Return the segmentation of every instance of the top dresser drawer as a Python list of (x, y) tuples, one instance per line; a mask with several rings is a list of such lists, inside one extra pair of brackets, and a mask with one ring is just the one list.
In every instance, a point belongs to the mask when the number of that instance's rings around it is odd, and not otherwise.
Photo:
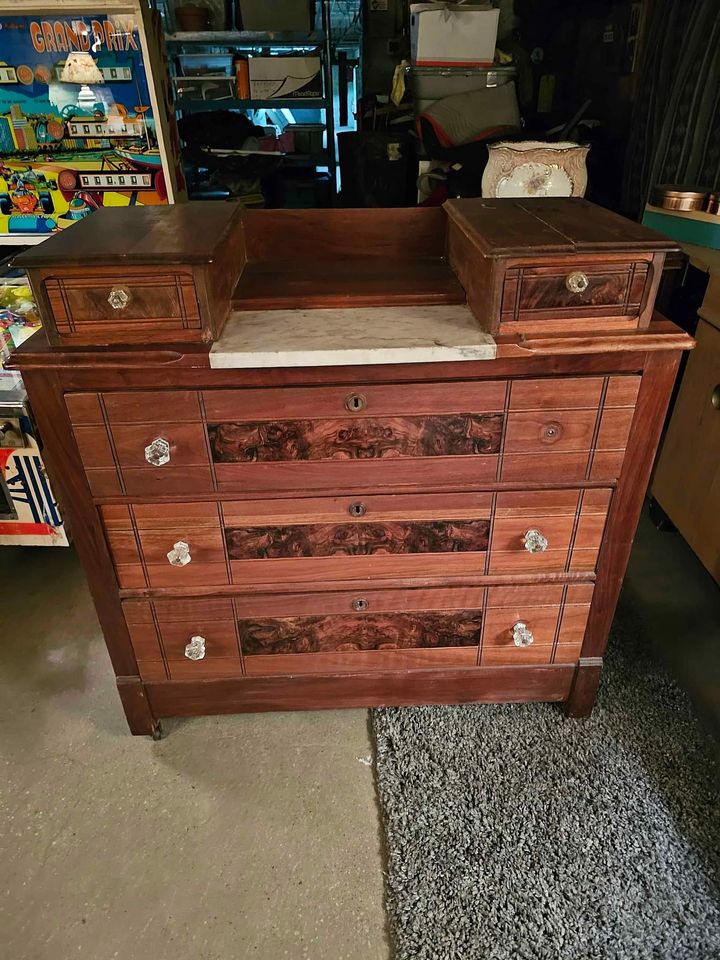
[(615, 317), (637, 319), (642, 304), (651, 264), (649, 259), (610, 259), (605, 256), (574, 262), (562, 261), (537, 263), (521, 261), (507, 267), (504, 274), (500, 310), (500, 323), (539, 320), (564, 320), (566, 316), (572, 318)]
[(90, 487), (95, 497), (180, 496), (215, 492), (257, 495), (365, 494), (381, 490), (472, 490), (494, 482), (553, 483), (614, 480), (620, 473), (641, 377), (631, 375), (416, 384), (357, 384), (353, 390), (343, 386), (191, 391), (146, 391), (67, 395), (66, 402)]
[(448, 257), (467, 294), (469, 306), (483, 327), (491, 333), (555, 333), (645, 327), (649, 324), (666, 252), (678, 248), (672, 241), (642, 226), (578, 198), (549, 199), (507, 199), (453, 200), (445, 204), (448, 220)]
[(218, 338), (230, 309), (230, 297), (245, 262), (241, 207), (237, 204), (206, 204), (198, 202), (162, 207), (105, 208), (16, 259), (27, 272), (52, 345), (89, 346), (129, 344), (208, 342)]

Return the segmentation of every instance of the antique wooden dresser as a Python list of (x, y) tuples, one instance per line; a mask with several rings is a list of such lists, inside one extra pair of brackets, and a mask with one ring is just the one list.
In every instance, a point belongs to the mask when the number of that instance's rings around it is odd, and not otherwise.
[(289, 211), (245, 211), (230, 203), (102, 211), (17, 259), (30, 276), (46, 326), (17, 356), (42, 433), (45, 454), (92, 591), (131, 731), (159, 736), (159, 718), (240, 711), (475, 701), (562, 701), (572, 717), (592, 710), (609, 630), (681, 353), (692, 340), (652, 310), (669, 240), (581, 200), (453, 201), (441, 209)]

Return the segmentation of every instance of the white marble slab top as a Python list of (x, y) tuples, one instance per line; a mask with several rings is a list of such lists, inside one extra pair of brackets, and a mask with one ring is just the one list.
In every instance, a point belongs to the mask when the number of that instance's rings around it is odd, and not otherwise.
[(329, 309), (306, 309), (234, 312), (230, 315), (220, 339), (211, 348), (209, 359), (212, 368), (251, 368), (412, 363), (495, 359), (496, 344), (490, 335), (482, 331), (466, 305)]

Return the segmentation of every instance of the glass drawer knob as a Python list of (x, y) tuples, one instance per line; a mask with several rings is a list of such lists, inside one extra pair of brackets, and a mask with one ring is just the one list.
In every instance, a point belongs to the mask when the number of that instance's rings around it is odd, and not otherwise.
[(129, 303), (131, 299), (131, 294), (125, 287), (113, 287), (110, 292), (107, 299), (112, 308), (116, 310), (124, 309)]
[(512, 632), (513, 642), (516, 647), (526, 647), (530, 645), (534, 642), (534, 638), (533, 634), (525, 622), (519, 621), (513, 625)]
[(578, 271), (574, 271), (567, 276), (565, 280), (566, 288), (572, 293), (579, 294), (584, 292), (589, 287), (589, 278), (585, 273)]
[(548, 540), (539, 530), (532, 528), (526, 531), (523, 537), (523, 543), (526, 550), (531, 553), (540, 553), (545, 551), (548, 547)]
[(170, 443), (165, 439), (161, 437), (156, 437), (144, 450), (145, 459), (148, 463), (154, 466), (161, 466), (167, 464), (170, 460)]
[(189, 550), (189, 545), (183, 541), (177, 541), (174, 545), (172, 550), (167, 553), (168, 560), (171, 565), (180, 566), (184, 566), (191, 562), (191, 556)]
[(206, 654), (206, 641), (204, 637), (197, 635), (191, 638), (190, 642), (186, 645), (184, 653), (186, 658), (195, 661), (203, 659)]

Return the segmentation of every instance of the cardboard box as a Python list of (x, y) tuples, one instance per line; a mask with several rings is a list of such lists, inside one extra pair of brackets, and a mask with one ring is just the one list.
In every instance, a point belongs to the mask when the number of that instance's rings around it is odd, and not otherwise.
[(411, 53), (413, 65), (422, 66), (491, 66), (494, 61), (500, 10), (491, 8), (489, 4), (456, 4), (414, 3), (410, 6), (411, 16)]
[(321, 98), (322, 94), (321, 62), (319, 57), (300, 57), (279, 56), (275, 57), (250, 57), (249, 62), (250, 95), (253, 100)]

